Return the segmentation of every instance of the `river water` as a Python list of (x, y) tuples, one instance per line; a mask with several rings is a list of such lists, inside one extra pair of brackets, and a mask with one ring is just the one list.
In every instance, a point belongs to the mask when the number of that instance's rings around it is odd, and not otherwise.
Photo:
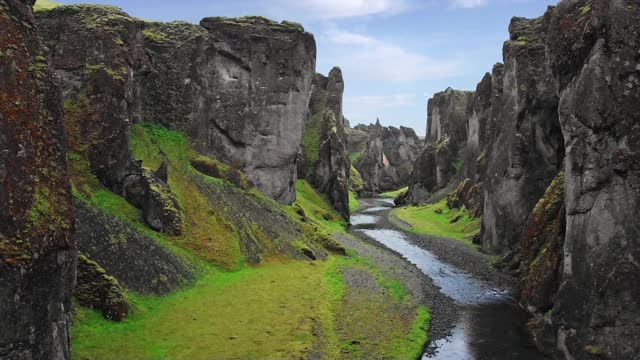
[(375, 204), (351, 216), (352, 228), (361, 232), (390, 249), (398, 253), (432, 279), (443, 293), (462, 305), (461, 315), (450, 335), (433, 343), (430, 348), (436, 348), (424, 355), (423, 360), (433, 359), (461, 360), (544, 359), (531, 342), (523, 326), (528, 316), (516, 303), (507, 290), (496, 288), (449, 264), (441, 261), (432, 253), (411, 243), (403, 231), (385, 227), (382, 221), (394, 203), (388, 199), (375, 199), (366, 201)]

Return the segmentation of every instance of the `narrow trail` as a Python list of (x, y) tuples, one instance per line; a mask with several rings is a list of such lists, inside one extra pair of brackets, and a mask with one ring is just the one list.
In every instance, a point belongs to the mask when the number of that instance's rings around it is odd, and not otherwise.
[[(544, 359), (544, 355), (538, 352), (523, 327), (528, 315), (518, 305), (511, 295), (517, 287), (516, 279), (495, 270), (483, 255), (461, 242), (453, 240), (413, 234), (398, 227), (387, 219), (394, 204), (388, 199), (362, 199), (362, 209), (351, 216), (351, 233), (366, 242), (346, 238), (342, 240), (346, 246), (361, 252), (366, 250), (365, 256), (371, 257), (374, 248), (385, 255), (375, 254), (373, 261), (384, 267), (393, 262), (390, 258), (401, 256), (404, 266), (392, 266), (400, 277), (408, 283), (409, 290), (422, 302), (431, 307), (432, 321), (430, 333), (430, 343), (422, 359), (482, 360), (487, 359)], [(398, 273), (397, 267), (406, 269)]]

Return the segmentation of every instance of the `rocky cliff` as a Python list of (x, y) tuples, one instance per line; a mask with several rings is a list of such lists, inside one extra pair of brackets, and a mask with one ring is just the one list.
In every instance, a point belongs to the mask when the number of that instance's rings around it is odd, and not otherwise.
[(337, 211), (347, 219), (349, 218), (349, 184), (351, 163), (347, 151), (347, 139), (345, 131), (345, 121), (342, 110), (342, 103), (344, 87), (344, 82), (340, 68), (334, 67), (327, 77), (320, 74), (316, 74), (313, 81), (309, 103), (309, 109), (305, 125), (302, 159), (299, 159), (298, 170), (300, 178), (306, 178), (314, 187), (327, 196), (329, 201)]
[(379, 121), (368, 126), (359, 125), (352, 129), (347, 129), (348, 145), (350, 154), (357, 172), (361, 174), (363, 179), (363, 191), (373, 193), (400, 189), (407, 185), (416, 159), (420, 151), (422, 143), (413, 129), (401, 126), (400, 128), (382, 126)]
[(495, 124), (491, 124), (488, 136), (491, 140), (483, 150), (486, 163), (486, 176), (483, 180), (484, 204), (481, 236), (483, 247), (486, 251), (501, 252), (514, 247), (531, 211), (561, 167), (564, 156), (563, 140), (557, 114), (558, 97), (553, 77), (546, 61), (542, 18), (532, 19), (513, 18), (509, 27), (510, 40), (505, 42), (503, 50), (504, 67), (502, 73), (501, 97), (493, 99), (493, 113)]
[[(639, 41), (640, 7), (635, 1), (565, 0), (549, 9), (543, 17), (534, 19), (513, 18), (509, 28), (510, 36), (503, 49), (504, 64), (498, 64), (480, 82), (467, 108), (465, 151), (461, 177), (467, 178), (449, 198), (450, 206), (473, 206), (477, 201), (468, 202), (477, 187), (482, 208), (481, 248), (492, 253), (508, 253), (504, 265), (520, 274), (523, 284), (521, 299), (536, 316), (530, 325), (540, 347), (556, 358), (577, 359), (603, 358), (634, 359), (640, 351), (637, 333), (640, 323), (638, 267), (640, 223), (636, 219), (640, 204), (639, 169), (640, 59), (637, 47)], [(423, 173), (428, 190), (439, 187), (437, 156), (431, 154), (416, 161), (414, 175)], [(443, 133), (443, 116), (436, 117), (430, 105), (430, 119), (428, 135)], [(449, 127), (451, 138), (461, 139), (462, 127)], [(434, 142), (430, 150), (436, 153), (445, 142)], [(453, 160), (443, 164), (454, 168)]]
[[(290, 204), (295, 199), (296, 159), (301, 142), (310, 89), (315, 66), (315, 40), (300, 25), (288, 22), (278, 23), (260, 17), (203, 19), (200, 24), (147, 22), (132, 18), (117, 8), (91, 5), (71, 5), (40, 13), (39, 21), (57, 72), (61, 75), (66, 100), (86, 113), (81, 119), (92, 119), (76, 124), (82, 139), (91, 139), (90, 144), (85, 144), (92, 167), (102, 181), (110, 187), (120, 188), (128, 174), (140, 172), (126, 150), (129, 124), (143, 121), (156, 123), (188, 133), (198, 151), (229, 163), (238, 163), (260, 190), (277, 201)], [(102, 121), (103, 114), (109, 114), (118, 121)], [(95, 130), (90, 134), (81, 134), (85, 126)], [(111, 146), (119, 140), (121, 146)]]
[(559, 113), (566, 152), (565, 171), (567, 221), (562, 281), (552, 316), (553, 328), (559, 328), (558, 341), (564, 353), (579, 357), (584, 352), (600, 352), (611, 359), (632, 359), (640, 353), (640, 341), (637, 335), (640, 328), (640, 268), (637, 260), (640, 256), (640, 223), (637, 218), (640, 208), (640, 57), (637, 47), (640, 42), (640, 5), (634, 0), (620, 1), (563, 1), (544, 15), (548, 28), (547, 49), (551, 68), (559, 91)]
[(423, 203), (436, 191), (447, 186), (454, 176), (460, 170), (463, 160), (462, 152), (467, 142), (467, 109), (474, 92), (453, 90), (449, 88), (443, 92), (437, 93), (428, 102), (427, 130), (425, 148), (416, 160), (409, 184), (409, 189), (399, 202), (416, 204)]
[(0, 329), (0, 359), (69, 359), (71, 295), (75, 281), (76, 249), (71, 233), (73, 218), (69, 181), (66, 175), (66, 149), (61, 96), (53, 74), (49, 69), (43, 46), (36, 28), (32, 10), (33, 1), (1, 0), (0, 5), (0, 316), (2, 322)]

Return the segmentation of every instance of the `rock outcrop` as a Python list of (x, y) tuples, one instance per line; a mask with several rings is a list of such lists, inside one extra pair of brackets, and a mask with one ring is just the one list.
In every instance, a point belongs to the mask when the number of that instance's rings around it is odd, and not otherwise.
[[(129, 123), (142, 121), (158, 123), (172, 129), (182, 130), (190, 136), (198, 151), (230, 164), (237, 162), (260, 190), (277, 201), (290, 204), (295, 198), (296, 164), (315, 64), (315, 40), (300, 25), (288, 22), (278, 23), (261, 17), (229, 18), (205, 18), (200, 24), (147, 22), (132, 18), (117, 8), (91, 5), (62, 6), (39, 14), (39, 21), (54, 61), (54, 66), (64, 81), (65, 97), (73, 106), (88, 102), (86, 113), (78, 117), (79, 139), (91, 139), (87, 151), (93, 170), (104, 183), (117, 189), (131, 172), (138, 176), (138, 169), (131, 161), (127, 150)], [(111, 115), (110, 121), (101, 121), (105, 113)]]
[(135, 75), (139, 69), (151, 66), (145, 54), (141, 23), (116, 8), (105, 6), (76, 5), (59, 7), (53, 10), (38, 12), (38, 25), (48, 46), (53, 66), (62, 80), (62, 88), (65, 101), (65, 125), (68, 135), (69, 150), (86, 159), (91, 166), (91, 170), (106, 187), (124, 196), (133, 204), (142, 209), (150, 226), (159, 231), (178, 234), (182, 231), (181, 213), (174, 205), (176, 201), (171, 191), (132, 158), (130, 147), (130, 126), (137, 113), (138, 91)]
[(305, 178), (317, 189), (326, 196), (334, 208), (345, 218), (349, 219), (349, 183), (351, 163), (346, 148), (347, 140), (345, 129), (345, 121), (342, 111), (342, 102), (344, 87), (344, 82), (340, 68), (334, 67), (330, 72), (328, 77), (318, 74), (314, 77), (309, 104), (309, 110), (305, 126), (304, 139), (301, 159), (298, 168), (300, 177)]
[(126, 301), (122, 290), (115, 278), (107, 274), (100, 265), (81, 254), (78, 258), (77, 273), (77, 284), (74, 293), (75, 299), (84, 307), (100, 310), (106, 319), (114, 321), (122, 321), (128, 314), (129, 310), (129, 306)]
[(359, 125), (352, 129), (347, 130), (349, 152), (354, 162), (354, 166), (361, 175), (363, 180), (363, 192), (374, 193), (399, 189), (407, 185), (416, 159), (421, 149), (421, 141), (413, 129), (405, 127), (383, 127), (377, 119), (377, 123), (368, 126)]
[(89, 205), (80, 200), (74, 201), (76, 216), (76, 229), (74, 236), (78, 245), (78, 250), (91, 260), (96, 262), (110, 275), (114, 276), (123, 287), (143, 294), (165, 294), (194, 279), (194, 271), (188, 266), (186, 262), (162, 247), (153, 239), (145, 235), (126, 222), (103, 210)]
[(464, 157), (460, 155), (467, 143), (467, 109), (470, 101), (474, 94), (473, 92), (453, 90), (449, 87), (446, 91), (435, 94), (428, 102), (427, 130), (425, 148), (416, 160), (411, 177), (408, 190), (399, 202), (404, 203), (418, 204), (426, 202), (434, 192), (447, 186), (462, 165)]
[(640, 223), (637, 218), (640, 211), (640, 54), (637, 47), (640, 42), (640, 6), (636, 0), (604, 1), (583, 1), (563, 1), (545, 14), (545, 21), (548, 25), (547, 51), (560, 96), (559, 113), (566, 152), (565, 172), (567, 221), (562, 282), (553, 311), (552, 322), (558, 331), (558, 341), (565, 354), (578, 358), (585, 357), (585, 353), (598, 352), (610, 359), (635, 359), (640, 352), (640, 304), (637, 300), (640, 296)]
[(564, 157), (563, 139), (560, 130), (557, 112), (558, 98), (555, 84), (546, 60), (542, 18), (532, 19), (514, 18), (509, 26), (510, 40), (505, 42), (503, 50), (504, 66), (502, 73), (501, 97), (493, 99), (493, 118), (488, 130), (488, 140), (483, 156), (487, 166), (483, 180), (484, 204), (481, 237), (483, 250), (498, 253), (507, 251), (516, 245), (530, 213), (558, 172)]
[(73, 218), (69, 181), (66, 172), (66, 150), (61, 95), (53, 74), (49, 69), (43, 46), (36, 28), (32, 10), (33, 1), (1, 0), (0, 5), (0, 318), (0, 359), (70, 359), (70, 322), (71, 296), (75, 281), (76, 249), (72, 236)]

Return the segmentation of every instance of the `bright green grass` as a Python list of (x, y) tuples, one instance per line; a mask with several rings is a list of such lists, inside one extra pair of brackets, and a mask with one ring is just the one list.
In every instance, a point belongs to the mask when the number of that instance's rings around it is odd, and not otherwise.
[(35, 4), (34, 5), (34, 10), (37, 11), (45, 10), (49, 10), (62, 5), (62, 4), (59, 3), (51, 0), (37, 0)]
[(349, 206), (350, 212), (354, 212), (357, 211), (360, 207), (360, 203), (355, 192), (351, 191), (349, 191)]
[(305, 124), (305, 130), (303, 136), (303, 153), (306, 161), (312, 164), (317, 161), (320, 144), (320, 139), (322, 135), (322, 128), (324, 120), (324, 116), (325, 112), (323, 103), (322, 110), (311, 117), (311, 121)]
[[(304, 210), (307, 217), (322, 231), (330, 235), (332, 234), (345, 232), (346, 222), (332, 207), (323, 196), (319, 193), (305, 180), (298, 180), (296, 184), (297, 198), (295, 203), (299, 205)], [(295, 212), (292, 205), (287, 209), (293, 217), (296, 218)]]
[(349, 186), (350, 190), (356, 192), (356, 193), (362, 191), (364, 186), (364, 182), (361, 175), (352, 163), (350, 170)]
[(386, 192), (379, 195), (380, 197), (387, 198), (394, 198), (394, 199), (408, 191), (408, 187), (405, 187), (394, 191)]
[[(245, 268), (236, 272), (225, 272), (211, 270), (191, 288), (162, 297), (144, 297), (131, 295), (136, 311), (120, 324), (104, 320), (98, 312), (82, 310), (74, 323), (72, 349), (75, 359), (108, 359), (119, 358), (136, 359), (169, 358), (183, 359), (206, 358), (295, 358), (308, 357), (307, 353), (313, 346), (329, 356), (336, 356), (335, 337), (332, 333), (332, 302), (340, 298), (344, 291), (344, 284), (331, 271), (338, 258), (332, 258), (326, 262), (298, 262), (290, 261), (252, 268)], [(323, 335), (321, 343), (313, 334), (322, 329)]]
[[(421, 234), (452, 238), (465, 241), (470, 244), (470, 238), (480, 230), (480, 225), (481, 219), (475, 219), (469, 216), (465, 209), (449, 209), (446, 204), (446, 198), (437, 203), (423, 206), (413, 207), (403, 207), (392, 211), (391, 215), (410, 225), (410, 231)], [(451, 220), (455, 218), (461, 214), (461, 218), (456, 222), (452, 224)], [(439, 210), (443, 213), (439, 214), (435, 210)]]

